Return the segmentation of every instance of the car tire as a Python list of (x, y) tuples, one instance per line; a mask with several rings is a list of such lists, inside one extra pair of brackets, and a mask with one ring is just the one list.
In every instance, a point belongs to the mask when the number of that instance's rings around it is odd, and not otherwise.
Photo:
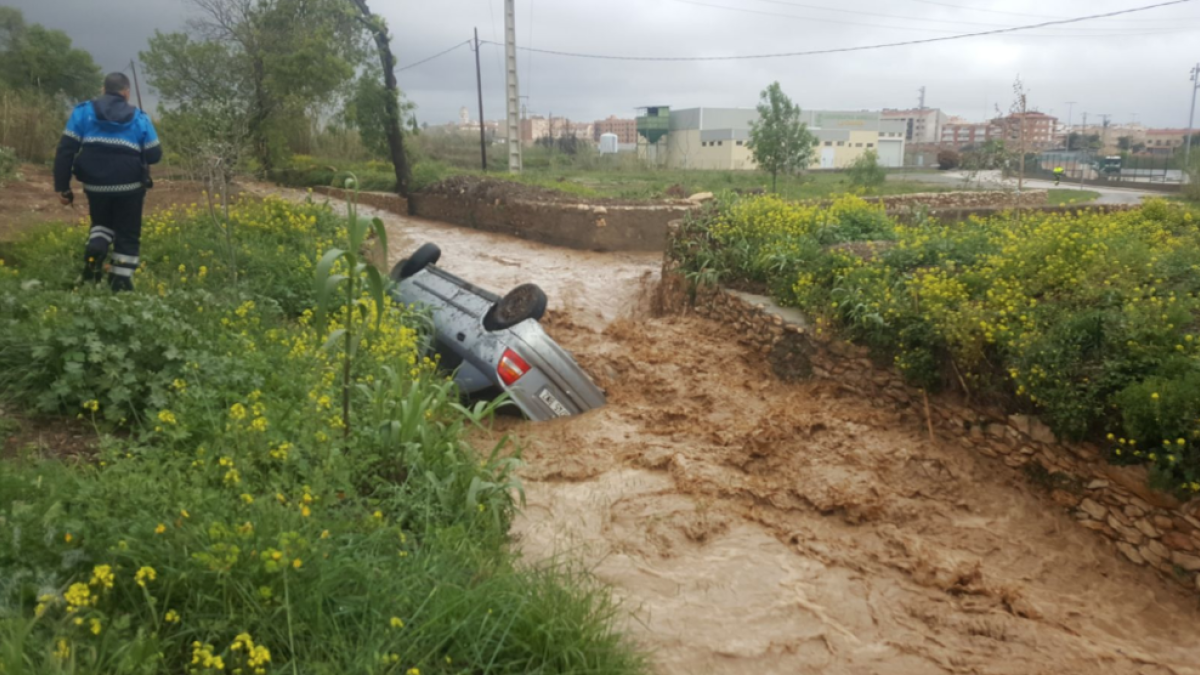
[(394, 266), (390, 275), (393, 280), (398, 281), (408, 278), (419, 272), (429, 265), (434, 264), (440, 259), (441, 252), (439, 247), (432, 243), (426, 243), (417, 249), (409, 258), (400, 261)]
[(491, 308), (484, 317), (483, 322), (484, 328), (489, 331), (494, 331), (506, 329), (528, 319), (540, 320), (544, 316), (547, 306), (547, 298), (544, 292), (535, 284), (530, 283), (520, 285), (513, 289)]

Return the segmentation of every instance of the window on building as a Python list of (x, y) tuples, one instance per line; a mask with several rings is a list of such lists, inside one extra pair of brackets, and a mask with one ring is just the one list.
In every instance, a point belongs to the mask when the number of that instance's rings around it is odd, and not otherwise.
[(872, 148), (874, 147), (874, 143), (867, 143), (865, 147)]
[(737, 146), (743, 146), (744, 144), (745, 143), (741, 140), (738, 140), (736, 143)]
[(861, 143), (856, 143), (854, 147), (863, 147), (863, 143), (859, 142)]
[(824, 144), (827, 147), (829, 147), (833, 145), (833, 142), (831, 141), (825, 141)]
[(840, 147), (844, 146), (844, 142), (842, 141), (838, 141), (837, 144), (838, 147)]
[(701, 143), (702, 148), (703, 147), (707, 147), (708, 143), (703, 141)]
[(717, 141), (717, 145), (719, 146), (723, 146), (723, 141)]

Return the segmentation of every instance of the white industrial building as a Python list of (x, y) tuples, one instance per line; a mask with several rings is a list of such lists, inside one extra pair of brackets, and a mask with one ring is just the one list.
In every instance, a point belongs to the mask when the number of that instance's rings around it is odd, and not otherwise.
[[(645, 138), (638, 138), (644, 157), (659, 157), (670, 168), (691, 169), (750, 170), (758, 168), (747, 146), (751, 123), (758, 119), (757, 110), (749, 108), (693, 108), (670, 111), (668, 131), (655, 148), (649, 148)], [(882, 166), (901, 167), (903, 162), (906, 128), (905, 121), (883, 119), (880, 112), (814, 110), (801, 112), (802, 120), (818, 141), (810, 169), (845, 169), (868, 150), (875, 150)]]

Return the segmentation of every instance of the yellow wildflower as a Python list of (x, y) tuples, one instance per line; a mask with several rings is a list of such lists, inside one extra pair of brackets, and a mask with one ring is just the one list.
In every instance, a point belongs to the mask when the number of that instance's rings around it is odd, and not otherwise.
[(135, 579), (139, 586), (145, 587), (147, 581), (152, 581), (156, 580), (157, 576), (156, 570), (152, 567), (147, 566), (143, 566), (136, 572)]

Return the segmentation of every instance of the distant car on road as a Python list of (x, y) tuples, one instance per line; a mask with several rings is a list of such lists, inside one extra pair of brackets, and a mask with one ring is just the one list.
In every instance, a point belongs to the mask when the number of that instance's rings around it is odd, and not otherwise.
[(455, 372), (455, 380), (463, 394), (474, 394), (493, 389), (508, 392), (514, 402), (528, 418), (540, 421), (579, 414), (605, 405), (605, 396), (569, 353), (548, 336), (538, 322), (545, 313), (547, 302), (544, 292), (534, 284), (521, 284), (502, 297), (472, 284), (436, 266), (442, 251), (435, 245), (427, 242), (410, 257), (396, 264), (390, 276), (396, 282), (391, 295), (400, 302), (427, 307), (432, 311), (435, 342), (442, 366)]

